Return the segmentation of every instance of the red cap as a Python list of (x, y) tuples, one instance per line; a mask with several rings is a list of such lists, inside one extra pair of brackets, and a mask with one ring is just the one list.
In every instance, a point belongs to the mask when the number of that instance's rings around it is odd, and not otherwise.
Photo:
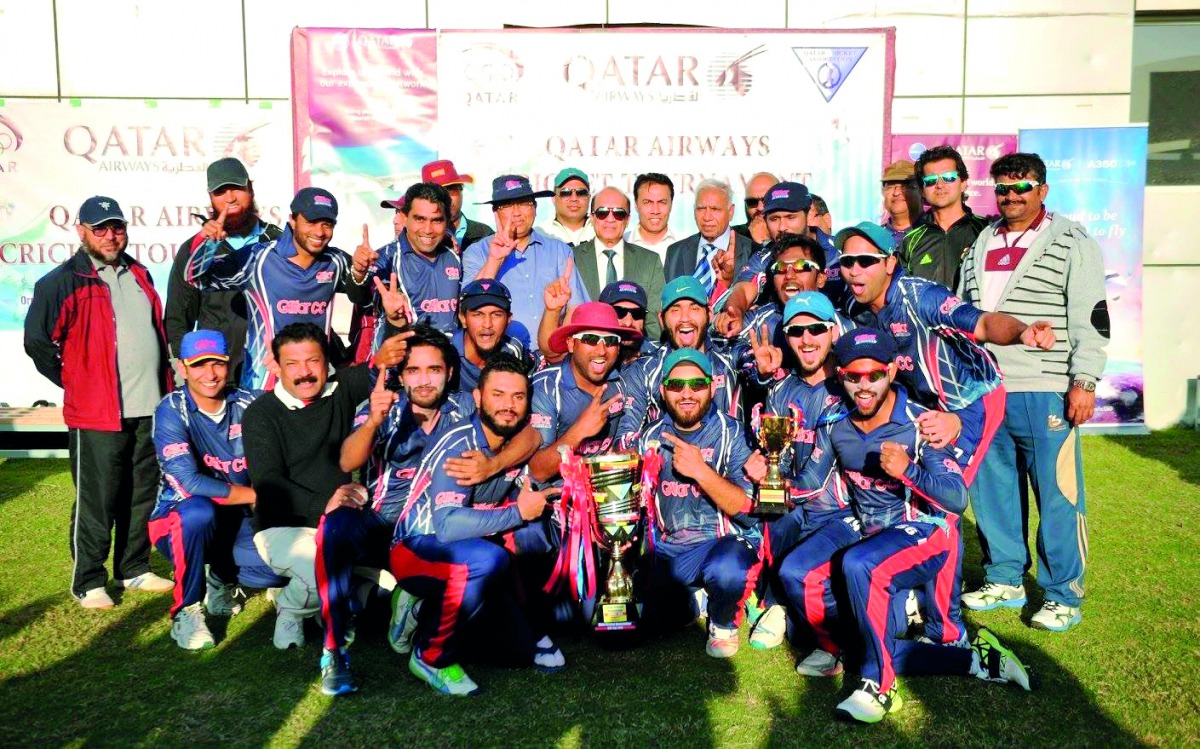
[(422, 182), (433, 183), (444, 187), (450, 185), (460, 185), (466, 183), (474, 183), (473, 176), (464, 174), (458, 174), (451, 160), (437, 160), (422, 166)]
[(550, 337), (549, 344), (551, 351), (555, 353), (563, 353), (567, 351), (567, 339), (576, 333), (588, 331), (598, 331), (617, 334), (624, 340), (641, 341), (642, 334), (631, 328), (620, 326), (615, 310), (611, 305), (600, 302), (588, 302), (580, 305), (572, 311), (570, 321), (556, 330)]

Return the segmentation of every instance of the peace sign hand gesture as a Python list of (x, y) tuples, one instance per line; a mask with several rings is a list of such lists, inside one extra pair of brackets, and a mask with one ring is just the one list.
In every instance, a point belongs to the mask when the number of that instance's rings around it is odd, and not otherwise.
[(543, 296), (546, 311), (557, 312), (563, 309), (569, 304), (572, 294), (570, 286), (570, 279), (573, 272), (573, 256), (567, 258), (566, 270), (563, 275), (550, 282), (544, 289)]
[(748, 332), (757, 370), (764, 377), (773, 375), (782, 366), (783, 358), (782, 350), (771, 343), (771, 338), (768, 326), (764, 324), (761, 328), (761, 338), (752, 327)]
[(377, 276), (373, 279), (376, 290), (379, 296), (388, 320), (394, 327), (401, 328), (407, 326), (413, 319), (411, 305), (406, 295), (398, 289), (398, 278), (396, 272), (391, 272), (389, 285), (385, 286)]

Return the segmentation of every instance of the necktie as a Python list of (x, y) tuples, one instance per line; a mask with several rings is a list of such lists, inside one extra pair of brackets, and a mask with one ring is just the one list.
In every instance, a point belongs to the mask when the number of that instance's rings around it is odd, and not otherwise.
[(710, 296), (713, 291), (715, 283), (711, 260), (717, 249), (712, 243), (706, 243), (702, 245), (697, 265), (693, 275), (701, 284)]
[(614, 261), (615, 255), (615, 250), (607, 249), (602, 252), (607, 256), (608, 260), (606, 274), (606, 280), (605, 285), (615, 283), (618, 279)]

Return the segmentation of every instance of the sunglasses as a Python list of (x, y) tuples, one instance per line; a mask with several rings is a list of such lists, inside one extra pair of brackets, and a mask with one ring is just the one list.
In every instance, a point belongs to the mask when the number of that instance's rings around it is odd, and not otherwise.
[(771, 271), (777, 274), (784, 274), (790, 267), (797, 273), (802, 273), (808, 271), (820, 271), (821, 267), (809, 259), (800, 259), (792, 262), (777, 261), (770, 266)]
[(594, 209), (593, 215), (600, 220), (607, 220), (611, 214), (618, 221), (626, 220), (630, 215), (628, 210), (621, 208), (614, 208), (603, 207)]
[(746, 197), (744, 200), (744, 203), (747, 209), (752, 209), (756, 208), (761, 205), (765, 202), (765, 198)]
[(827, 332), (832, 329), (833, 324), (826, 322), (816, 322), (816, 323), (792, 325), (785, 328), (784, 331), (788, 337), (799, 338), (807, 333), (815, 337)]
[(585, 198), (589, 197), (590, 193), (589, 189), (585, 188), (577, 188), (575, 189), (562, 189), (557, 192), (558, 196), (565, 199), (572, 197)]
[(1042, 184), (1036, 180), (1024, 180), (1010, 183), (995, 183), (995, 191), (998, 196), (1004, 196), (1012, 192), (1019, 194), (1026, 194)]
[(619, 335), (613, 334), (577, 333), (571, 337), (580, 341), (586, 345), (592, 346), (596, 346), (602, 343), (609, 347), (616, 347), (620, 345), (621, 339)]
[(957, 171), (952, 170), (938, 174), (925, 175), (921, 179), (923, 186), (928, 187), (934, 186), (939, 180), (947, 184), (952, 184), (958, 181), (959, 175)]
[(127, 234), (127, 226), (123, 224), (110, 224), (105, 226), (95, 227), (88, 227), (93, 235), (103, 238), (111, 235), (115, 235), (119, 236)]
[(694, 378), (669, 378), (663, 381), (663, 386), (665, 390), (672, 392), (682, 392), (686, 387), (694, 392), (702, 390), (708, 387), (712, 380), (707, 377), (696, 377)]
[(618, 319), (623, 319), (628, 316), (637, 321), (645, 320), (647, 316), (647, 310), (639, 308), (619, 307), (614, 306)]
[(853, 384), (857, 384), (865, 380), (870, 383), (878, 383), (887, 377), (888, 373), (887, 368), (877, 368), (863, 372), (856, 372), (848, 371), (843, 369), (839, 371), (840, 376), (843, 381)]
[(874, 254), (844, 254), (839, 257), (838, 262), (840, 267), (846, 269), (852, 268), (856, 263), (861, 267), (865, 269), (873, 266), (885, 259), (885, 256)]

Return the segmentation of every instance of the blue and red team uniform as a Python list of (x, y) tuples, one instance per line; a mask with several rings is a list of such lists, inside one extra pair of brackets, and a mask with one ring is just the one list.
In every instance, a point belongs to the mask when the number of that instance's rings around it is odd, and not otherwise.
[[(431, 432), (427, 433), (416, 422), (408, 395), (402, 392), (376, 433), (374, 446), (364, 469), (363, 482), (368, 490), (371, 508), (394, 526), (409, 495), (413, 479), (428, 447), (435, 443), (441, 435), (476, 412), (473, 398), (460, 392), (449, 392), (439, 408), (439, 417)], [(369, 400), (361, 406), (354, 419), (354, 429), (366, 422), (370, 410)]]
[[(579, 388), (570, 358), (560, 363), (538, 372), (532, 378), (532, 388), (530, 425), (541, 435), (543, 448), (559, 439), (574, 424), (593, 401), (593, 396)], [(617, 396), (622, 398), (611, 406), (605, 426), (596, 434), (582, 441), (575, 452), (584, 457), (601, 454), (616, 448), (617, 428), (627, 395), (626, 387), (615, 366), (608, 376), (601, 402)]]
[[(459, 356), (459, 390), (470, 398), (472, 391), (476, 388), (482, 368), (469, 361), (464, 352), (464, 332), (461, 328), (451, 334), (451, 341)], [(504, 353), (512, 356), (527, 367), (527, 371), (532, 374), (536, 367), (536, 363), (533, 357), (519, 339), (505, 333), (493, 353)]]
[[(845, 286), (841, 279), (839, 263), (840, 255), (831, 236), (814, 227), (812, 238), (824, 248), (826, 264), (825, 271), (826, 283), (820, 290), (837, 306), (845, 293)], [(752, 253), (745, 264), (738, 271), (733, 283), (750, 282), (756, 284), (760, 297), (767, 288), (768, 269), (774, 258), (774, 242), (769, 242)]]
[(157, 406), (153, 420), (153, 439), (162, 474), (160, 491), (148, 525), (150, 541), (173, 565), (176, 582), (170, 616), (203, 599), (206, 583), (205, 564), (209, 565), (216, 582), (225, 585), (241, 584), (256, 588), (280, 587), (288, 582), (274, 573), (261, 558), (253, 543), (253, 525), (249, 506), (222, 506), (233, 485), (250, 486), (241, 439), (242, 415), (255, 396), (244, 389), (230, 389), (225, 397), (223, 413), (215, 420), (200, 410), (185, 386), (168, 394)]
[[(974, 653), (969, 647), (960, 609), (962, 543), (959, 514), (966, 508), (968, 497), (959, 462), (950, 450), (932, 448), (920, 438), (916, 418), (927, 409), (909, 400), (902, 387), (897, 387), (890, 421), (865, 434), (851, 418), (839, 420), (819, 429), (815, 449), (833, 452), (849, 492), (864, 538), (845, 549), (838, 564), (847, 588), (849, 605), (859, 631), (859, 644), (862, 648), (861, 676), (878, 684), (881, 695), (891, 690), (897, 674), (969, 674)], [(828, 580), (805, 580), (800, 598), (791, 597), (791, 604), (805, 608), (807, 621), (817, 624), (818, 643), (830, 653), (841, 654), (832, 633), (840, 617)], [(928, 614), (924, 633), (929, 642), (897, 639), (907, 630), (906, 597), (911, 589), (925, 590)], [(904, 444), (912, 460), (902, 479), (891, 478), (879, 465), (883, 442)], [(807, 484), (810, 477), (807, 471), (801, 480)]]
[[(631, 445), (649, 424), (659, 419), (663, 412), (659, 390), (662, 379), (662, 368), (667, 356), (675, 349), (667, 344), (636, 360), (621, 373), (627, 396), (617, 429), (617, 435), (623, 445)], [(741, 419), (741, 398), (738, 374), (732, 354), (724, 349), (715, 348), (710, 341), (702, 353), (709, 358), (713, 371), (713, 382), (716, 388), (713, 401), (718, 411)]]
[(743, 489), (749, 499), (753, 486), (742, 470), (752, 453), (739, 420), (718, 410), (713, 404), (696, 430), (689, 432), (678, 431), (669, 417), (657, 420), (648, 427), (637, 441), (637, 451), (643, 455), (650, 449), (650, 440), (658, 440), (663, 462), (653, 496), (655, 524), (646, 531), (647, 554), (642, 567), (649, 593), (641, 598), (646, 602), (646, 618), (664, 624), (674, 623), (690, 607), (693, 591), (704, 589), (708, 602), (707, 614), (711, 626), (734, 630), (741, 622), (744, 603), (755, 588), (761, 566), (759, 553), (762, 537), (758, 521), (746, 514), (726, 515), (706, 495), (703, 489), (693, 480), (673, 472), (674, 447), (660, 437), (666, 432), (700, 449), (705, 461), (719, 474)]
[[(467, 648), (465, 633), (485, 616), (507, 632), (488, 655), (524, 664), (531, 663), (550, 616), (540, 593), (558, 551), (551, 525), (546, 516), (534, 521), (524, 521), (515, 502), (524, 472), (517, 467), (472, 487), (462, 487), (444, 471), (444, 461), (473, 449), (492, 456), (478, 413), (441, 435), (420, 466), (396, 526), (390, 557), (392, 572), (401, 588), (422, 601), (417, 616), (414, 654), (426, 664), (440, 669), (459, 662)], [(518, 593), (525, 596), (525, 606), (519, 603)]]
[[(368, 274), (379, 278), (387, 286), (392, 272), (397, 272), (398, 287), (410, 300), (416, 321), (427, 323), (450, 337), (458, 328), (457, 309), (462, 273), (461, 261), (449, 242), (443, 243), (432, 261), (414, 250), (403, 231), (398, 238), (377, 251), (378, 256), (369, 269)], [(382, 305), (376, 300), (374, 312), (375, 320), (372, 353), (383, 343), (386, 326), (382, 324), (384, 313)]]
[(878, 314), (849, 296), (846, 313), (860, 326), (876, 327), (889, 332), (897, 343), (897, 382), (905, 388), (913, 400), (929, 409), (953, 412), (962, 420), (961, 436), (951, 445), (963, 472), (964, 481), (969, 486), (1004, 416), (1005, 394), (1000, 374), (992, 355), (974, 340), (974, 329), (985, 312), (962, 300), (940, 284), (910, 275), (897, 268), (886, 293), (886, 304)]
[(240, 387), (259, 392), (273, 389), (278, 378), (266, 365), (271, 351), (271, 342), (277, 332), (288, 324), (302, 322), (313, 323), (330, 335), (334, 295), (343, 292), (356, 304), (366, 304), (371, 298), (372, 286), (357, 284), (350, 277), (351, 257), (339, 249), (327, 247), (306, 270), (289, 261), (296, 251), (290, 227), (286, 227), (277, 240), (245, 246), (218, 257), (219, 243), (207, 240), (193, 253), (186, 271), (187, 282), (201, 290), (242, 291), (246, 296), (248, 325), (245, 358)]

